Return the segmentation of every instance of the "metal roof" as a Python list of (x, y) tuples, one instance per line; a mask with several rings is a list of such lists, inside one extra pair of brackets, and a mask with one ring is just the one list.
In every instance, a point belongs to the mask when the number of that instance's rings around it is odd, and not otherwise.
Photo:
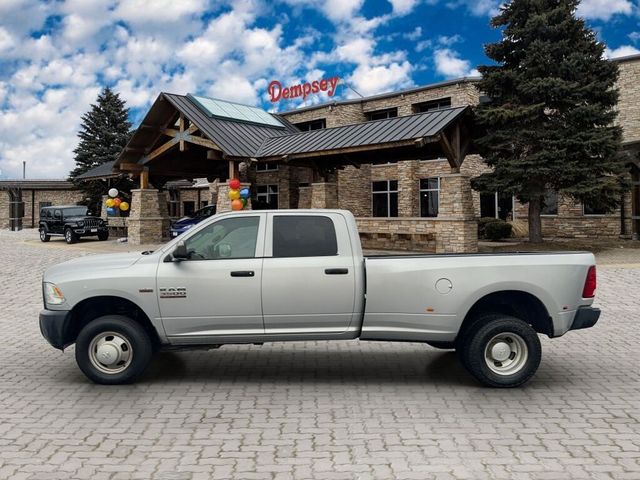
[(470, 107), (455, 107), (423, 113), (338, 127), (315, 130), (266, 139), (256, 155), (259, 157), (270, 157), (337, 150), (414, 140), (436, 136), (466, 111)]
[(110, 161), (99, 165), (76, 177), (77, 180), (85, 181), (90, 180), (98, 179), (113, 178), (118, 176), (122, 173), (114, 172), (114, 167), (115, 161)]
[(278, 117), (283, 126), (279, 127), (262, 125), (210, 116), (186, 96), (164, 93), (162, 95), (177, 109), (181, 112), (191, 121), (228, 156), (235, 157), (254, 157), (265, 139), (271, 137), (299, 131), (296, 127)]

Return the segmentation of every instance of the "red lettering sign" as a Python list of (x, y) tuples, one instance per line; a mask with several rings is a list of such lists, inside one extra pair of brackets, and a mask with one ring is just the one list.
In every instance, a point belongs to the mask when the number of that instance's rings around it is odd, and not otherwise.
[(287, 87), (283, 87), (279, 81), (275, 80), (271, 81), (267, 89), (271, 102), (277, 102), (283, 99), (292, 99), (302, 97), (304, 100), (308, 95), (318, 93), (322, 91), (326, 92), (330, 98), (335, 94), (337, 86), (340, 78), (336, 76), (326, 79), (317, 80)]

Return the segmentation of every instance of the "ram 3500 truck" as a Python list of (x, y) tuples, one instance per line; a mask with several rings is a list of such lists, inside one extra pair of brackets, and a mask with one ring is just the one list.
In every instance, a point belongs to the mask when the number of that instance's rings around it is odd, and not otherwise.
[(118, 384), (134, 380), (146, 369), (155, 350), (170, 348), (216, 348), (223, 344), (315, 340), (362, 340), (422, 342), (438, 348), (456, 349), (464, 366), (479, 382), (492, 387), (513, 387), (525, 383), (537, 370), (542, 355), (538, 333), (557, 338), (570, 330), (594, 326), (601, 311), (591, 307), (596, 287), (595, 259), (591, 253), (464, 254), (363, 256), (355, 219), (350, 212), (338, 210), (238, 211), (215, 215), (153, 252), (86, 256), (48, 268), (43, 279), (44, 310), (40, 314), (41, 333), (55, 348), (62, 349), (74, 343), (78, 366), (91, 381), (104, 384)]

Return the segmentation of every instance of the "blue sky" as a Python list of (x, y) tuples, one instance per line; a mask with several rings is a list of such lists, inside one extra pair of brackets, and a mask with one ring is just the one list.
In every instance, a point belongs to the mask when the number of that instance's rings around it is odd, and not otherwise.
[[(354, 97), (354, 91), (368, 95), (475, 74), (477, 65), (487, 62), (482, 45), (499, 39), (500, 33), (490, 28), (489, 18), (499, 10), (499, 0), (280, 0), (276, 1), (250, 0), (229, 1), (189, 0), (0, 0), (0, 177), (21, 176), (22, 160), (27, 161), (28, 178), (64, 178), (73, 165), (73, 153), (81, 115), (86, 112), (102, 87), (108, 85), (120, 93), (129, 106), (135, 124), (160, 92), (196, 93), (274, 109), (267, 96), (266, 85), (274, 78), (287, 85), (338, 75), (350, 88), (339, 86), (336, 98)], [(583, 0), (578, 11), (606, 45), (609, 58), (640, 53), (640, 18), (637, 0)], [(326, 94), (280, 103), (274, 108), (287, 109), (328, 100)]]

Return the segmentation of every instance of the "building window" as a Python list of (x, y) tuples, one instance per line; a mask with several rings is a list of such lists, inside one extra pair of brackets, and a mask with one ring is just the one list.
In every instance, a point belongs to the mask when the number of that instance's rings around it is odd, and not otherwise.
[(366, 113), (367, 120), (369, 121), (386, 119), (390, 118), (394, 118), (398, 116), (397, 108), (391, 108), (389, 109), (379, 110)]
[(322, 118), (305, 122), (295, 123), (293, 124), (301, 131), (308, 131), (322, 129), (326, 128), (326, 119)]
[(321, 216), (277, 216), (273, 217), (273, 257), (299, 257), (330, 256), (337, 255), (337, 238), (333, 222), (329, 217)]
[(260, 162), (256, 164), (256, 171), (260, 172), (277, 171), (278, 169), (278, 164), (276, 163), (272, 163)]
[(272, 184), (274, 185), (261, 185), (257, 186), (257, 193), (256, 197), (257, 201), (257, 205), (253, 209), (278, 209), (278, 185)]
[(506, 221), (514, 219), (513, 217), (515, 206), (515, 197), (504, 193), (494, 192), (496, 193), (481, 193), (480, 198), (480, 217), (486, 217), (499, 218)]
[(413, 105), (413, 113), (420, 113), (448, 108), (451, 107), (451, 97), (447, 97), (439, 99), (420, 103)]
[(168, 209), (170, 217), (180, 217), (179, 211), (180, 201), (180, 194), (179, 190), (175, 189), (169, 189), (169, 196)]
[(541, 211), (542, 215), (558, 215), (558, 196), (557, 191), (553, 190), (548, 190), (545, 194), (543, 201), (543, 205)]
[(372, 215), (375, 217), (398, 217), (398, 184), (397, 180), (386, 180), (384, 181), (376, 181), (372, 182)]
[(186, 216), (192, 216), (195, 211), (195, 202), (193, 201), (184, 201), (183, 204), (183, 215)]
[(593, 204), (588, 203), (590, 202), (585, 202), (583, 205), (583, 214), (586, 215), (604, 215), (608, 213), (610, 212), (605, 208), (599, 205)]
[(437, 176), (432, 178), (422, 179), (420, 181), (420, 217), (437, 217), (438, 214), (439, 202), (440, 180)]

